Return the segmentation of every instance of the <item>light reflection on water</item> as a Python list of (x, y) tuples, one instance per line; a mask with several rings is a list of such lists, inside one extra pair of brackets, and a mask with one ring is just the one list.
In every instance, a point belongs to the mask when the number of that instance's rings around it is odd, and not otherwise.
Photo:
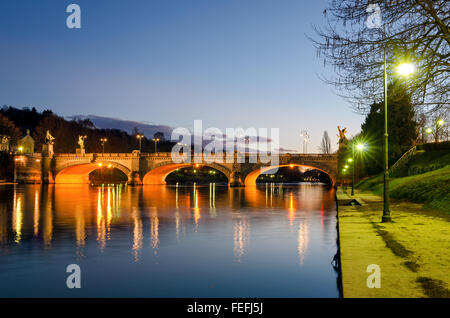
[[(235, 189), (211, 184), (207, 186), (155, 186), (129, 187), (122, 185), (95, 187), (80, 185), (41, 186), (37, 185), (0, 186), (0, 297), (28, 296), (145, 297), (337, 297), (336, 275), (330, 263), (336, 251), (336, 216), (334, 192), (319, 185), (277, 185), (273, 184)], [(82, 271), (82, 288), (77, 290), (66, 289), (66, 266), (73, 263), (80, 264)]]

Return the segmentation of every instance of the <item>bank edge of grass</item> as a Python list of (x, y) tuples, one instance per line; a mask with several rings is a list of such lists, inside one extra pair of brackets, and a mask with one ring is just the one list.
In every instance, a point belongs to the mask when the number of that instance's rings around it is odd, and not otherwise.
[[(422, 174), (405, 177), (390, 179), (390, 197), (401, 200), (417, 203), (422, 203), (426, 207), (439, 210), (444, 212), (450, 214), (450, 164), (446, 167)], [(376, 175), (376, 176), (366, 179), (357, 184), (355, 187), (363, 191), (371, 191), (381, 196), (383, 192), (383, 175)]]

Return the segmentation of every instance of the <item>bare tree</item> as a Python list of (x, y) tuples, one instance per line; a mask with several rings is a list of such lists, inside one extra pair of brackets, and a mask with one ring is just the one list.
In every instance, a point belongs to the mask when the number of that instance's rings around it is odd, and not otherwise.
[(331, 152), (331, 144), (329, 136), (327, 132), (328, 131), (324, 131), (321, 143), (319, 147), (319, 149), (322, 153), (326, 154), (330, 154)]
[(383, 100), (383, 55), (386, 47), (389, 79), (395, 78), (395, 64), (405, 59), (416, 64), (416, 73), (404, 81), (415, 105), (421, 105), (420, 112), (433, 112), (438, 109), (449, 109), (450, 30), (449, 26), (450, 16), (450, 1), (446, 0), (329, 0), (328, 8), (324, 12), (327, 23), (325, 27), (314, 27), (320, 39), (312, 39), (324, 64), (333, 67), (336, 75), (322, 77), (326, 82), (334, 85), (341, 95), (349, 99), (359, 113), (365, 113), (372, 102)]

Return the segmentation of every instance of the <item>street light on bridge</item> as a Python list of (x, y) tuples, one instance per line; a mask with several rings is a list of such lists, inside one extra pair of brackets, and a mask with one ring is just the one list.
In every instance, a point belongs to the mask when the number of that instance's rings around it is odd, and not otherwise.
[(106, 138), (102, 138), (101, 137), (100, 142), (102, 146), (102, 154), (104, 154), (104, 147), (105, 143), (109, 140)]
[(143, 137), (144, 139), (144, 135), (142, 134), (137, 134), (136, 137), (139, 141), (139, 150), (141, 153), (141, 143)]
[(161, 140), (158, 138), (153, 138), (152, 140), (154, 141), (155, 151), (154, 151), (156, 154), (157, 150), (157, 143)]

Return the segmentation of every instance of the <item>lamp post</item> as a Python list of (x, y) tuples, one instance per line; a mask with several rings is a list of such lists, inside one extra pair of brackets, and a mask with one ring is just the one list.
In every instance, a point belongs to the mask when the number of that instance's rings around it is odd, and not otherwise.
[(141, 153), (141, 144), (142, 138), (145, 136), (141, 134), (137, 134), (136, 137), (139, 141), (139, 150)]
[(344, 177), (344, 182), (343, 180), (344, 186), (344, 190), (346, 190), (346, 176), (347, 168), (343, 168), (342, 172)]
[[(424, 131), (429, 135), (432, 134), (434, 135), (434, 141), (435, 143), (439, 142), (439, 134), (440, 126), (441, 128), (444, 124), (445, 123), (443, 119), (439, 118), (438, 118), (435, 123), (435, 128), (433, 132), (433, 129), (429, 127)], [(434, 132), (434, 134), (432, 133)]]
[(108, 141), (107, 138), (101, 138), (100, 140), (102, 147), (102, 156), (104, 153), (104, 146), (107, 141)]
[[(349, 158), (347, 161), (350, 163), (352, 163), (352, 187), (351, 194), (353, 197), (354, 193), (355, 173), (356, 158), (355, 153), (355, 142), (352, 142), (352, 158)], [(365, 148), (365, 144), (361, 143), (356, 144), (357, 151), (363, 151)]]
[(155, 149), (154, 153), (155, 152), (156, 154), (157, 150), (157, 143), (161, 140), (158, 138), (153, 138), (152, 140), (154, 141)]
[(440, 142), (439, 136), (440, 126), (441, 128), (444, 124), (444, 120), (440, 118), (439, 117), (436, 121), (435, 129), (436, 131), (435, 142)]
[[(384, 171), (383, 194), (383, 209), (382, 222), (391, 222), (389, 192), (388, 150), (388, 108), (387, 75), (387, 64), (386, 60), (387, 50), (387, 44), (385, 44), (384, 49), (384, 137)], [(415, 70), (414, 64), (409, 63), (403, 63), (398, 66), (397, 70), (399, 74), (406, 76), (412, 74)]]

